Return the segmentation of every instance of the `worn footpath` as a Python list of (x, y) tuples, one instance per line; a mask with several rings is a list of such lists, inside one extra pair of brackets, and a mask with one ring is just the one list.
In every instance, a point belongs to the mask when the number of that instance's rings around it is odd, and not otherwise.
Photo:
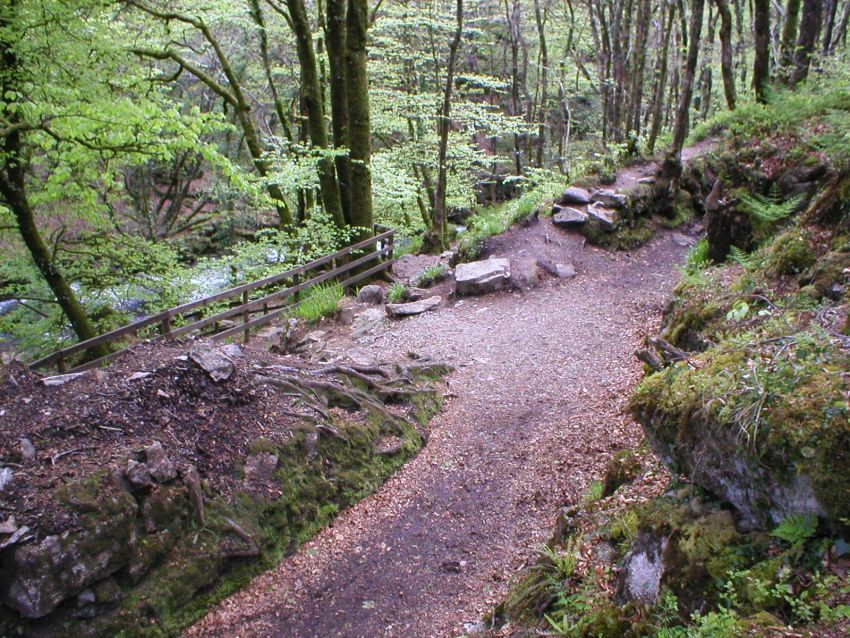
[(350, 638), (459, 636), (473, 631), (483, 615), (504, 595), (512, 574), (545, 542), (558, 508), (575, 502), (615, 451), (638, 443), (641, 429), (625, 413), (626, 399), (642, 370), (633, 353), (660, 318), (663, 303), (678, 278), (677, 268), (686, 250), (681, 234), (663, 233), (634, 253), (612, 253), (584, 245), (581, 236), (563, 233), (543, 219), (493, 240), (487, 252), (517, 260), (548, 259), (574, 263), (578, 274), (574, 279), (547, 278), (531, 290), (460, 299), (421, 316), (386, 323), (381, 331), (349, 345), (353, 357), (381, 359), (411, 351), (454, 363), (456, 370), (448, 378), (445, 411), (433, 421), (429, 445), (373, 495), (340, 515), (330, 526), (272, 570), (256, 578), (249, 587), (222, 602), (184, 636)]

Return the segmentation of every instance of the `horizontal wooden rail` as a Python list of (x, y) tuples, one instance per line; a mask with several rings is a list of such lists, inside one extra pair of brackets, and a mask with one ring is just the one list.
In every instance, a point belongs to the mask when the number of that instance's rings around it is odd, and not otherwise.
[[(394, 230), (375, 225), (376, 235), (348, 246), (336, 252), (295, 268), (225, 290), (210, 296), (180, 305), (141, 319), (119, 328), (59, 350), (30, 364), (31, 369), (57, 368), (61, 372), (66, 372), (66, 362), (74, 355), (129, 335), (135, 336), (141, 329), (159, 325), (160, 334), (151, 340), (175, 339), (241, 315), (243, 322), (238, 326), (215, 332), (211, 337), (218, 341), (243, 332), (247, 341), (250, 329), (258, 327), (282, 316), (297, 306), (300, 292), (325, 281), (337, 278), (374, 260), (386, 259), (357, 273), (341, 282), (344, 288), (386, 269), (393, 263)], [(187, 316), (213, 304), (235, 299), (240, 298), (241, 303), (216, 314), (173, 329), (173, 319)], [(123, 349), (74, 367), (73, 371), (82, 371), (107, 364), (125, 353)], [(293, 284), (255, 299), (249, 299), (250, 292), (290, 280)], [(280, 302), (294, 296), (296, 302), (269, 312), (271, 302)], [(372, 252), (347, 260), (351, 256), (366, 248), (373, 248)], [(327, 266), (331, 267), (308, 278), (308, 274)], [(250, 314), (263, 313), (260, 317), (250, 320)], [(338, 259), (346, 262), (338, 266)]]

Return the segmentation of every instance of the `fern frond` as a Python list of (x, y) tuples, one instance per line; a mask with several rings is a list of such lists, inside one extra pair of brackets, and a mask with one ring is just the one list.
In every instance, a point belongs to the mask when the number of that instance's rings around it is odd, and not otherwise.
[(775, 185), (767, 196), (757, 194), (752, 196), (743, 194), (740, 199), (743, 209), (754, 223), (769, 224), (786, 218), (792, 214), (803, 198), (799, 196), (783, 201), (778, 189)]
[(729, 259), (738, 264), (748, 271), (752, 271), (758, 267), (758, 260), (755, 254), (749, 254), (742, 250), (736, 246), (731, 246), (730, 248)]

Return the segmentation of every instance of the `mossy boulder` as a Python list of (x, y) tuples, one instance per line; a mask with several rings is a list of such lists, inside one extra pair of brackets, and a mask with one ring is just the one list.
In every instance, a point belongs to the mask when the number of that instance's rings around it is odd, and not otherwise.
[[(215, 603), (294, 550), (341, 510), (373, 491), (425, 443), (427, 420), (439, 410), (441, 398), (431, 383), (449, 370), (446, 365), (414, 361), (398, 368), (401, 386), (380, 386), (383, 396), (363, 385), (324, 382), (329, 405), (336, 407), (328, 422), (316, 423), (306, 420), (247, 443), (243, 460), (210, 478), (231, 488), (219, 491), (199, 479), (197, 470), (156, 444), (157, 454), (146, 453), (144, 463), (119, 463), (115, 472), (106, 471), (61, 489), (56, 497), (71, 513), (72, 529), (0, 553), (0, 634), (56, 638), (73, 633), (81, 637), (120, 636), (127, 638), (158, 638), (175, 635)], [(143, 485), (133, 484), (124, 468), (134, 468), (144, 464), (150, 479)], [(389, 436), (400, 442), (390, 453), (381, 453), (379, 442)], [(154, 472), (151, 464), (169, 459), (168, 472)], [(247, 474), (243, 468), (251, 458), (264, 460)]]
[(78, 594), (91, 585), (105, 578), (126, 565), (128, 558), (127, 548), (134, 538), (138, 506), (133, 497), (102, 475), (98, 475), (76, 488), (67, 488), (66, 495), (81, 514), (82, 524), (80, 528), (45, 537), (37, 543), (21, 545), (4, 557), (0, 577), (3, 603), (26, 618), (35, 619), (42, 618), (55, 610), (63, 601)]
[(768, 528), (792, 514), (812, 514), (836, 522), (850, 515), (850, 480), (840, 468), (850, 463), (850, 431), (847, 376), (848, 356), (833, 349), (825, 335), (802, 333), (787, 341), (769, 334), (761, 337), (772, 344), (755, 352), (750, 344), (757, 338), (748, 334), (713, 347), (689, 362), (679, 363), (644, 378), (632, 399), (632, 408), (651, 444), (667, 463), (736, 508), (749, 525)]
[(796, 228), (779, 235), (774, 239), (768, 251), (765, 266), (766, 273), (770, 276), (776, 277), (799, 274), (816, 263), (817, 257), (811, 245), (811, 238), (808, 233)]

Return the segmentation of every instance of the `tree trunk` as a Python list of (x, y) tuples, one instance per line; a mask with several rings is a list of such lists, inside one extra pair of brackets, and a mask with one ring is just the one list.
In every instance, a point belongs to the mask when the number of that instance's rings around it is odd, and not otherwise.
[[(345, 0), (326, 0), (326, 18), (325, 29), (330, 72), (330, 86), (333, 141), (334, 147), (338, 149), (348, 148), (350, 144), (347, 101), (348, 85), (345, 62), (346, 16)], [(335, 157), (336, 171), (344, 217), (347, 223), (352, 224), (350, 195), (351, 177), (351, 167), (350, 158), (348, 154)]]
[(682, 79), (679, 99), (673, 131), (673, 139), (671, 147), (665, 160), (660, 168), (660, 178), (676, 182), (681, 173), (681, 155), (689, 125), (689, 116), (701, 39), (704, 8), (704, 0), (692, 0), (689, 30), (689, 43), (686, 63)]
[(651, 7), (650, 0), (641, 0), (638, 7), (639, 11), (635, 29), (635, 41), (637, 48), (637, 56), (632, 73), (631, 101), (629, 119), (627, 123), (627, 132), (633, 132), (635, 137), (639, 137), (640, 133), (644, 86), (644, 77), (646, 65)]
[(452, 40), (449, 46), (449, 56), (447, 65), (442, 105), (439, 113), (438, 128), (439, 147), (438, 152), (438, 174), (435, 195), (435, 204), (430, 235), (426, 243), (431, 250), (437, 250), (445, 248), (446, 233), (446, 218), (447, 161), (448, 139), (451, 123), (451, 102), (457, 57), (463, 31), (463, 0), (456, 0), (456, 29)]
[[(10, 130), (2, 137), (2, 163), (0, 167), (0, 200), (13, 213), (21, 237), (41, 275), (51, 290), (79, 340), (83, 341), (97, 336), (96, 331), (71, 287), (57, 266), (54, 258), (37, 227), (34, 214), (26, 193), (26, 180), (27, 160), (23, 145), (21, 129), (13, 129), (22, 123), (17, 112), (7, 111)], [(5, 34), (18, 8), (16, 2), (12, 2), (7, 10), (0, 13), (0, 95), (16, 94), (21, 73), (18, 58), (14, 50), (14, 43), (7, 40)], [(98, 346), (89, 350), (87, 354), (91, 359), (106, 354), (105, 346)]]
[[(310, 26), (303, 0), (287, 0), (291, 26), (296, 38), (296, 48), (301, 74), (302, 105), (309, 128), (309, 135), (312, 146), (322, 153), (329, 149), (329, 145), (324, 114), (324, 105)], [(324, 156), (318, 160), (318, 174), (322, 199), (325, 210), (340, 229), (347, 224), (343, 214), (339, 189), (336, 178), (334, 163), (330, 156)]]
[(766, 103), (766, 92), (768, 87), (769, 77), (770, 0), (754, 0), (754, 11), (753, 15), (754, 31), (754, 44), (755, 48), (753, 70), (753, 87), (757, 102)]
[(790, 69), (793, 63), (795, 44), (798, 29), (801, 0), (788, 0), (785, 9), (785, 17), (782, 30), (781, 41), (781, 66), (787, 71), (786, 76), (790, 73)]
[(729, 110), (734, 110), (736, 103), (736, 93), (733, 63), (732, 34), (732, 17), (727, 0), (715, 0), (717, 5), (721, 23), (720, 27), (719, 36), (721, 43), (721, 69), (726, 101)]
[(848, 23), (850, 23), (850, 0), (846, 0), (842, 10), (841, 17), (838, 23), (838, 27), (835, 31), (830, 47), (829, 54), (832, 54), (839, 45), (846, 42), (846, 36), (848, 28)]
[(791, 74), (790, 86), (794, 87), (808, 77), (811, 60), (820, 31), (821, 24), (822, 0), (804, 0), (794, 60), (794, 68)]
[(665, 99), (669, 49), (674, 20), (675, 6), (672, 2), (668, 7), (668, 13), (665, 30), (662, 50), (656, 65), (654, 97), (652, 106), (653, 118), (647, 145), (650, 154), (654, 151), (655, 145), (663, 120), (663, 110)]
[(351, 172), (350, 195), (350, 207), (351, 225), (359, 229), (355, 241), (373, 236), (373, 213), (371, 175), (371, 135), (370, 110), (367, 70), (367, 49), (368, 9), (368, 0), (348, 0), (346, 16), (345, 65), (347, 76), (347, 93)]
[[(26, 195), (23, 177), (23, 169), (10, 157), (18, 143), (11, 138), (18, 137), (16, 132), (8, 137), (4, 146), (4, 152), (9, 158), (0, 177), (0, 192), (4, 203), (13, 213), (21, 236), (38, 270), (53, 293), (58, 303), (71, 325), (78, 339), (82, 341), (96, 337), (97, 333), (71, 287), (57, 266), (49, 249), (38, 230)], [(95, 358), (107, 353), (101, 345), (90, 351), (88, 356)]]
[(825, 12), (824, 27), (822, 43), (822, 53), (824, 56), (829, 55), (830, 52), (837, 10), (838, 0), (826, 0), (825, 5)]
[(699, 85), (700, 87), (700, 93), (697, 99), (701, 120), (707, 119), (710, 109), (713, 81), (713, 71), (714, 41), (715, 29), (717, 22), (717, 16), (713, 16), (711, 4), (709, 4), (708, 30), (705, 41), (702, 68)]
[(546, 140), (547, 120), (548, 78), (548, 53), (545, 32), (545, 24), (539, 0), (534, 0), (535, 18), (538, 33), (540, 62), (539, 71), (540, 93), (538, 112), (538, 130), (536, 144), (536, 165), (542, 168)]

